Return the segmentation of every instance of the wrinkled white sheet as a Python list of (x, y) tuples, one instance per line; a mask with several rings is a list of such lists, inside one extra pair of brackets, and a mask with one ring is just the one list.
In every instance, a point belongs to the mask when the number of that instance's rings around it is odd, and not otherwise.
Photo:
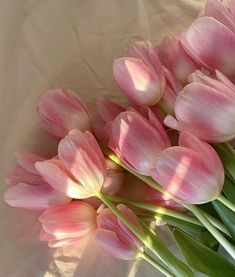
[(38, 237), (40, 226), (37, 220), (40, 213), (26, 211), (12, 208), (3, 203), (2, 195), (6, 187), (3, 178), (4, 172), (15, 163), (14, 153), (17, 149), (30, 150), (46, 155), (55, 153), (56, 149), (54, 140), (39, 130), (38, 121), (35, 108), (39, 94), (46, 89), (59, 86), (73, 89), (79, 93), (81, 97), (92, 104), (99, 95), (105, 95), (118, 99), (122, 97), (112, 77), (112, 62), (114, 58), (124, 54), (128, 45), (137, 40), (148, 39), (154, 42), (159, 42), (165, 35), (176, 34), (188, 25), (197, 15), (205, 0), (54, 0), (0, 0), (0, 115), (1, 161), (0, 172), (1, 177), (0, 226), (0, 276), (17, 277), (46, 277), (57, 276), (70, 277), (74, 276), (85, 277), (93, 277), (162, 276), (149, 265), (142, 261), (131, 263), (109, 257), (92, 242), (82, 248), (59, 250), (49, 249), (46, 244), (39, 241)]

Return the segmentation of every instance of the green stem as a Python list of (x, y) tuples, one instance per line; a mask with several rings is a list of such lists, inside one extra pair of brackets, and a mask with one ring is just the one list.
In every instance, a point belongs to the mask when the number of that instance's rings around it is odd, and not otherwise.
[(113, 202), (118, 202), (122, 203), (136, 207), (141, 208), (148, 211), (154, 212), (160, 214), (166, 215), (183, 220), (200, 226), (203, 226), (197, 219), (191, 216), (169, 209), (155, 205), (144, 203), (136, 201), (123, 198), (115, 196), (106, 196)]
[(214, 226), (219, 230), (225, 234), (229, 237), (233, 237), (231, 235), (223, 224), (218, 220), (209, 214), (204, 211), (204, 215), (210, 222), (213, 226)]
[(157, 240), (157, 247), (154, 247), (154, 244), (151, 238), (148, 237), (141, 233), (122, 213), (108, 198), (107, 196), (100, 192), (95, 195), (109, 208), (110, 208), (115, 215), (130, 229), (143, 244), (163, 261), (166, 265), (170, 267), (172, 271), (176, 274), (177, 277), (189, 277), (194, 276), (189, 268), (182, 262), (172, 254), (160, 239), (156, 236), (155, 235), (155, 240)]
[(228, 208), (234, 212), (235, 212), (235, 204), (234, 204), (231, 202), (226, 198), (222, 195), (220, 194), (217, 198), (217, 200), (223, 204)]
[(235, 155), (235, 150), (231, 144), (227, 143), (223, 143), (221, 144), (225, 149), (226, 150), (232, 154)]
[(233, 258), (234, 260), (235, 258), (235, 249), (233, 245), (226, 239), (224, 237), (211, 223), (204, 214), (197, 206), (188, 204), (185, 204), (185, 206), (195, 214), (195, 215), (207, 229), (226, 250)]
[(176, 275), (174, 275), (167, 270), (166, 268), (156, 261), (149, 255), (145, 252), (142, 252), (138, 255), (141, 257), (157, 269), (166, 276), (169, 277), (173, 277)]

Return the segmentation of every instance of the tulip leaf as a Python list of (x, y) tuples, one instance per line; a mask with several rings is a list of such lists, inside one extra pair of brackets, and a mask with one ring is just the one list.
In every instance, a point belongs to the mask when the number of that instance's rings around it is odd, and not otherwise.
[(217, 153), (221, 159), (223, 163), (224, 167), (231, 177), (235, 180), (235, 156), (231, 153), (229, 152), (222, 146), (218, 144), (217, 145), (213, 145)]
[(222, 221), (227, 228), (233, 239), (235, 240), (235, 213), (228, 208), (223, 204), (220, 202), (216, 200), (212, 202), (213, 205), (220, 217)]
[(235, 277), (235, 268), (230, 262), (220, 255), (204, 245), (189, 235), (178, 229), (174, 229), (173, 232), (174, 237), (189, 265), (196, 270), (201, 272), (211, 277), (219, 277), (223, 276), (230, 277)]
[(223, 187), (223, 192), (228, 199), (229, 200), (233, 203), (235, 204), (235, 185), (232, 180), (228, 177), (226, 175), (225, 181)]
[(204, 245), (215, 251), (217, 251), (219, 247), (219, 243), (218, 242), (208, 231), (203, 231), (205, 232), (201, 232), (200, 236), (200, 240), (202, 243)]

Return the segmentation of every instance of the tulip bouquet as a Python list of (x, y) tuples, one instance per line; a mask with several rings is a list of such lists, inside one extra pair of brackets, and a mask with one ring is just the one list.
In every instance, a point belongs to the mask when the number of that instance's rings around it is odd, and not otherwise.
[[(155, 46), (148, 41), (139, 41), (130, 47), (125, 57), (117, 58), (113, 64), (113, 76), (128, 100), (126, 105), (122, 106), (108, 99), (100, 98), (97, 102), (97, 110), (91, 113), (81, 98), (72, 90), (56, 89), (47, 91), (40, 97), (37, 108), (42, 128), (48, 133), (58, 139), (58, 151), (54, 157), (42, 157), (37, 154), (21, 151), (16, 152), (18, 164), (6, 174), (6, 182), (9, 186), (5, 193), (5, 202), (14, 207), (43, 211), (39, 219), (42, 225), (40, 240), (48, 242), (49, 247), (62, 247), (77, 244), (82, 240), (93, 237), (104, 250), (116, 258), (127, 260), (142, 258), (151, 264), (165, 276), (196, 276), (197, 272), (201, 272), (207, 276), (235, 276), (235, 159), (235, 151), (229, 142), (235, 138), (235, 0), (208, 0), (204, 9), (193, 23), (177, 37), (166, 37), (160, 44)], [(158, 233), (159, 226), (164, 224), (169, 229), (185, 259), (179, 259), (168, 249)], [(140, 179), (145, 190), (140, 202), (133, 198), (133, 194), (127, 183), (123, 186), (124, 179), (127, 172)]]

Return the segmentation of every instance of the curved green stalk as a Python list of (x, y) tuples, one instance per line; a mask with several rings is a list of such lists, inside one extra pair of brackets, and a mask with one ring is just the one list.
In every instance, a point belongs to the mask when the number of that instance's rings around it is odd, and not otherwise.
[(226, 198), (222, 195), (219, 195), (216, 200), (217, 200), (223, 204), (228, 208), (234, 212), (235, 212), (235, 204), (234, 204), (231, 202)]
[(235, 156), (235, 150), (232, 146), (231, 144), (227, 143), (222, 143), (221, 145), (223, 146), (225, 150), (226, 150)]
[(170, 272), (162, 265), (156, 261), (149, 255), (145, 252), (142, 252), (138, 255), (141, 257), (153, 266), (162, 273), (166, 276), (169, 277), (173, 277), (176, 275), (174, 275)]

